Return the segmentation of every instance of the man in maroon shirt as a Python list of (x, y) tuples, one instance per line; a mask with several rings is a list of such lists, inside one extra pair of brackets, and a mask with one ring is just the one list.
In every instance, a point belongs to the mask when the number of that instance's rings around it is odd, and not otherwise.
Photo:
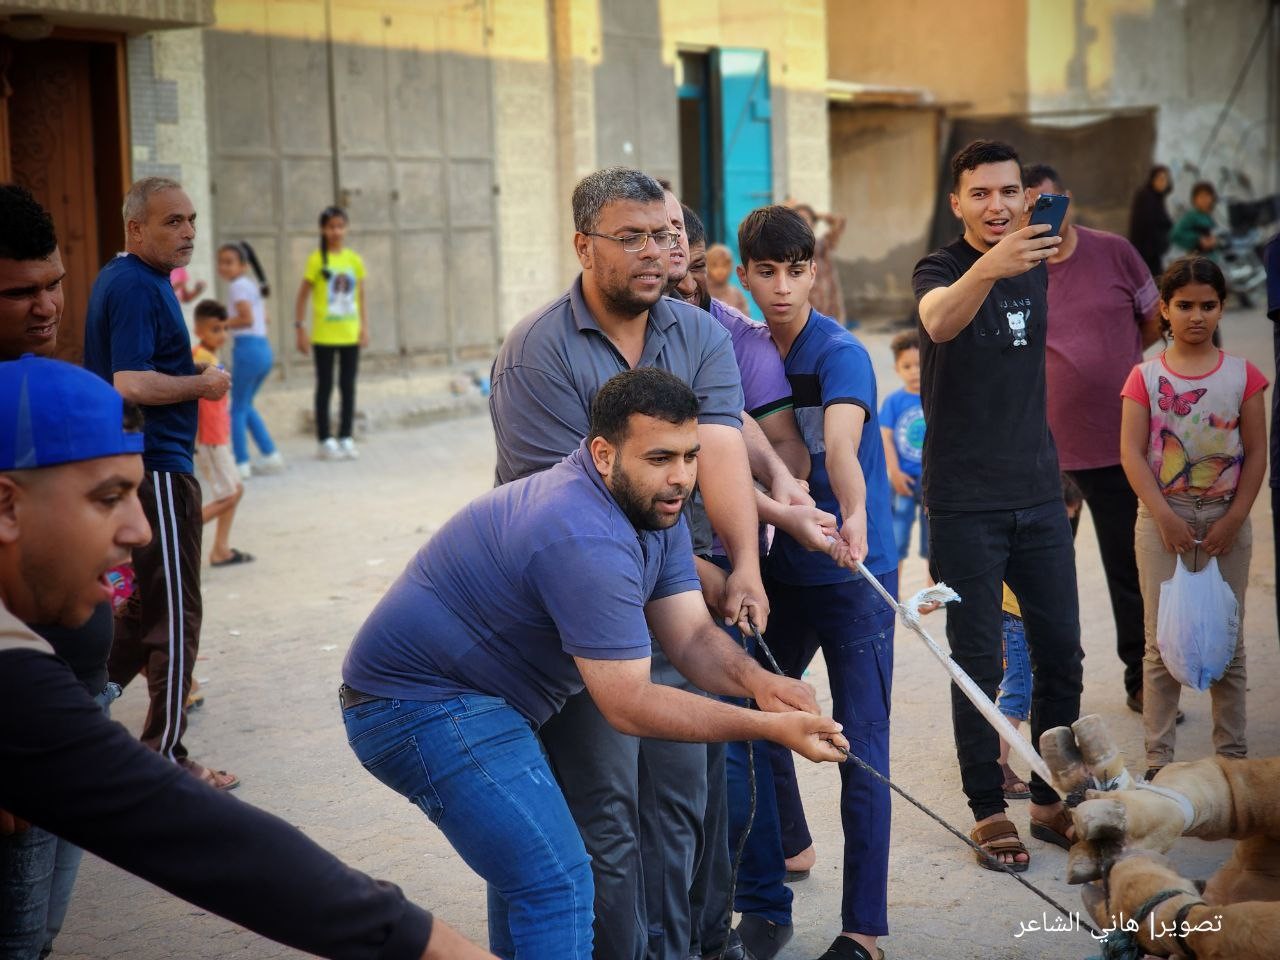
[[(1158, 291), (1140, 254), (1124, 237), (1075, 225), (1069, 209), (1062, 229), (1062, 243), (1047, 260), (1049, 317), (1046, 346), (1047, 414), (1062, 468), (1080, 487), (1093, 519), (1110, 596), (1117, 635), (1117, 653), (1124, 665), (1124, 682), (1129, 708), (1142, 712), (1143, 608), (1133, 547), (1137, 502), (1120, 465), (1121, 388), (1132, 366), (1141, 361), (1144, 349), (1159, 339)], [(1023, 170), (1029, 203), (1041, 193), (1069, 194), (1055, 168), (1039, 163)]]

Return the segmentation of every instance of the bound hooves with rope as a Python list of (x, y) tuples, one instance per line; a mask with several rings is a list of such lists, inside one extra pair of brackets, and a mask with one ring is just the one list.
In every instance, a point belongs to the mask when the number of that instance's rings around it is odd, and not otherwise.
[[(1150, 783), (1135, 780), (1125, 767), (1124, 758), (1100, 718), (1087, 715), (1071, 726), (1048, 731), (1041, 737), (1040, 748), (1060, 792), (1085, 791), (1085, 800), (1072, 811), (1077, 840), (1068, 856), (1068, 882), (1082, 884), (1084, 905), (1104, 934), (1102, 960), (1134, 960), (1144, 954), (1208, 960), (1274, 960), (1280, 953), (1280, 800), (1274, 785), (1280, 781), (1280, 759), (1239, 760), (1217, 757), (1165, 766)], [(1232, 838), (1240, 840), (1228, 862), (1201, 887), (1181, 875), (1164, 856), (1183, 835), (1209, 840)]]

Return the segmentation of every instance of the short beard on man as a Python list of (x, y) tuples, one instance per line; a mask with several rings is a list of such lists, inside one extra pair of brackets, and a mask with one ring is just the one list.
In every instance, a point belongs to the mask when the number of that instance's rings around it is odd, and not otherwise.
[(634, 527), (640, 530), (662, 530), (673, 526), (679, 521), (681, 514), (667, 515), (660, 513), (657, 507), (657, 501), (683, 496), (687, 502), (689, 492), (686, 488), (674, 487), (649, 497), (640, 491), (623, 468), (619, 459), (611, 472), (609, 487), (615, 499)]

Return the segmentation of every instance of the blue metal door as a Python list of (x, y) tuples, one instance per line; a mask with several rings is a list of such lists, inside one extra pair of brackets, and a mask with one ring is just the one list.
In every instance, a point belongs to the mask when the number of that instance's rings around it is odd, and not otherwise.
[[(724, 242), (729, 246), (738, 262), (737, 231), (739, 223), (752, 209), (773, 202), (773, 188), (771, 149), (771, 108), (767, 53), (762, 50), (742, 48), (720, 48), (713, 52), (714, 77), (717, 89), (721, 170), (718, 224), (722, 225)], [(761, 317), (752, 302), (752, 314)]]

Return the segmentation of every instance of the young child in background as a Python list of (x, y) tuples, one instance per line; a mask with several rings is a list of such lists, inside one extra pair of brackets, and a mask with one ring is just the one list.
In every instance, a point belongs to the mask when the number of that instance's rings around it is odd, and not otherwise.
[(170, 282), (175, 294), (182, 303), (188, 303), (200, 296), (206, 288), (204, 280), (191, 281), (189, 272), (186, 267), (177, 267), (170, 272)]
[[(207, 497), (203, 510), (203, 523), (216, 522), (214, 542), (209, 554), (211, 566), (217, 567), (251, 562), (253, 557), (230, 546), (228, 541), (236, 508), (243, 494), (243, 487), (230, 445), (229, 395), (216, 400), (200, 399), (195, 460)], [(227, 310), (220, 302), (207, 299), (199, 302), (193, 311), (197, 341), (193, 348), (193, 357), (197, 365), (219, 364), (217, 353), (227, 339)]]
[[(270, 289), (254, 248), (246, 241), (224, 244), (218, 249), (217, 266), (218, 274), (228, 285), (227, 302), (229, 309), (228, 329), (233, 339), (231, 409), (232, 448), (241, 477), (246, 479), (254, 473), (273, 473), (283, 469), (284, 462), (262, 417), (254, 406), (254, 398), (272, 370), (274, 358), (268, 335), (268, 318), (265, 301)], [(258, 463), (251, 466), (248, 439), (251, 435), (262, 456)]]
[[(315, 415), (319, 458), (329, 460), (352, 460), (359, 457), (353, 436), (356, 407), (356, 384), (360, 352), (369, 342), (365, 293), (365, 265), (359, 254), (344, 244), (349, 220), (341, 207), (331, 206), (320, 213), (320, 246), (309, 255), (295, 305), (295, 326), (298, 351), (313, 354), (316, 372)], [(330, 429), (330, 402), (335, 358), (339, 367), (340, 418), (337, 438)], [(307, 333), (307, 315), (311, 316), (311, 334)]]
[(894, 356), (895, 369), (904, 386), (886, 397), (879, 413), (887, 472), (893, 492), (892, 507), (894, 533), (897, 545), (899, 582), (902, 576), (902, 565), (909, 553), (911, 533), (917, 515), (920, 523), (920, 557), (928, 558), (928, 528), (920, 488), (923, 448), (926, 428), (920, 393), (920, 345), (918, 331), (914, 329), (898, 333), (889, 344)]
[[(1006, 584), (1002, 584), (1003, 590), (1002, 615), (1004, 655), (1004, 675), (1000, 685), (996, 707), (1009, 720), (1015, 729), (1030, 719), (1032, 676), (1021, 611), (1017, 599)], [(1001, 739), (999, 761), (1004, 780), (1003, 791), (1005, 799), (1031, 799), (1030, 786), (1008, 765), (1009, 745)], [(1083, 505), (1083, 493), (1076, 483), (1068, 474), (1062, 473), (1063, 497), (1069, 519), (1077, 518)], [(1032, 822), (1032, 835), (1036, 836), (1036, 824)]]
[(1135, 531), (1136, 557), (1144, 606), (1146, 646), (1143, 667), (1143, 714), (1148, 781), (1174, 758), (1175, 726), (1181, 684), (1165, 668), (1156, 639), (1161, 584), (1173, 576), (1180, 555), (1188, 570), (1198, 571), (1213, 557), (1239, 605), (1239, 627), (1234, 655), (1222, 677), (1211, 685), (1214, 752), (1234, 759), (1246, 757), (1245, 715), (1244, 610), (1252, 543), (1249, 513), (1263, 481), (1267, 454), (1264, 396), (1267, 380), (1253, 364), (1217, 349), (1211, 341), (1222, 315), (1227, 286), (1219, 266), (1204, 256), (1191, 256), (1173, 262), (1160, 280), (1162, 328), (1173, 341), (1160, 356), (1135, 366), (1122, 390), (1121, 466), (1140, 501)]
[(744, 293), (730, 282), (734, 266), (733, 256), (728, 247), (723, 244), (715, 244), (706, 249), (707, 288), (711, 297), (724, 303), (744, 314), (750, 312)]

